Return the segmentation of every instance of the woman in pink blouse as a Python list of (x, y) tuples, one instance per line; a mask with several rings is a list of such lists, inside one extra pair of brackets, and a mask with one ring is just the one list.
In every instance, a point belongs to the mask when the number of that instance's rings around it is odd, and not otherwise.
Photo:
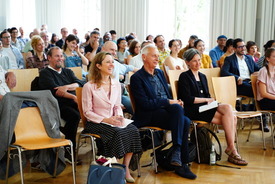
[(259, 71), (258, 78), (258, 84), (257, 99), (259, 102), (260, 106), (262, 110), (275, 110), (275, 48), (269, 48), (265, 53), (264, 67)]
[(126, 167), (126, 181), (132, 183), (136, 180), (130, 175), (129, 169), (129, 165), (132, 155), (141, 151), (141, 146), (138, 128), (131, 124), (126, 125), (129, 120), (124, 119), (121, 104), (121, 87), (120, 83), (112, 78), (112, 74), (114, 69), (114, 62), (111, 54), (104, 52), (100, 52), (95, 57), (92, 62), (89, 72), (89, 81), (84, 85), (82, 97), (83, 109), (84, 114), (88, 121), (86, 125), (86, 132), (94, 133), (100, 135), (103, 143), (103, 149), (104, 156), (120, 158), (124, 157), (123, 163)]

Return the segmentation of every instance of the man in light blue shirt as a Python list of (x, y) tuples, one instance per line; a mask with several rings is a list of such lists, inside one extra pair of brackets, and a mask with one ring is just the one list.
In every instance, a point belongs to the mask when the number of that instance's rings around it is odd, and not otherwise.
[(219, 62), (220, 58), (224, 53), (224, 51), (223, 50), (226, 44), (227, 38), (225, 35), (220, 35), (217, 39), (217, 41), (218, 45), (212, 49), (210, 50), (209, 54), (211, 58), (213, 67), (218, 67), (217, 62), (218, 60)]

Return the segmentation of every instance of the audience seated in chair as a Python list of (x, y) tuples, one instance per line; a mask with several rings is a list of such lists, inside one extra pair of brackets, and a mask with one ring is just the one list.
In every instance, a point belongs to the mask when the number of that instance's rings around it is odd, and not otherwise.
[(39, 70), (39, 71), (45, 68), (49, 65), (49, 63), (47, 59), (46, 53), (44, 52), (45, 48), (44, 42), (42, 38), (40, 36), (36, 35), (32, 37), (31, 41), (31, 45), (33, 49), (34, 50), (29, 51), (26, 55), (26, 67), (27, 69), (32, 68), (38, 68)]
[(200, 53), (195, 49), (189, 49), (184, 53), (184, 57), (189, 69), (188, 71), (182, 73), (179, 78), (178, 87), (178, 98), (184, 101), (185, 113), (190, 119), (195, 120), (199, 120), (220, 125), (224, 125), (223, 126), (225, 133), (227, 143), (227, 147), (225, 153), (229, 156), (228, 161), (238, 165), (247, 165), (247, 163), (239, 154), (236, 149), (234, 145), (236, 129), (237, 120), (234, 114), (231, 106), (227, 104), (219, 104), (217, 108), (215, 108), (199, 113), (199, 107), (203, 105), (208, 104), (214, 101), (210, 96), (208, 88), (206, 76), (199, 71), (201, 64), (201, 60)]
[(168, 45), (170, 50), (171, 50), (170, 55), (164, 61), (164, 69), (165, 69), (167, 74), (168, 74), (168, 70), (187, 70), (187, 66), (184, 60), (178, 57), (179, 50), (180, 48), (179, 41), (175, 39), (173, 39), (169, 41)]
[[(72, 141), (74, 150), (75, 152), (76, 142), (76, 138), (77, 130), (80, 119), (80, 115), (78, 110), (77, 101), (75, 93), (75, 88), (83, 86), (83, 81), (79, 80), (70, 69), (62, 68), (63, 64), (63, 57), (62, 50), (57, 47), (52, 47), (49, 51), (47, 56), (49, 61), (49, 66), (41, 71), (39, 75), (39, 88), (42, 90), (50, 90), (54, 96), (58, 101), (61, 117), (66, 123), (64, 127), (60, 127), (61, 132), (64, 134), (66, 139), (70, 139)], [(69, 154), (65, 151), (65, 156), (70, 163), (70, 158)]]
[(130, 174), (129, 165), (132, 155), (141, 151), (141, 144), (138, 130), (132, 123), (123, 128), (120, 127), (125, 126), (126, 120), (123, 116), (121, 105), (121, 86), (119, 82), (111, 77), (114, 69), (113, 58), (110, 53), (104, 52), (99, 52), (94, 59), (89, 70), (89, 81), (84, 85), (82, 93), (82, 106), (84, 115), (87, 119), (85, 132), (93, 133), (100, 135), (103, 144), (105, 156), (120, 158), (124, 157), (123, 163), (126, 167), (126, 181), (132, 183), (135, 181)]
[(7, 72), (3, 69), (1, 65), (0, 66), (0, 81), (3, 81), (0, 84), (0, 101), (1, 101), (3, 97), (6, 93), (10, 92), (10, 89), (15, 87), (16, 85), (16, 78), (13, 72)]
[(137, 127), (154, 126), (162, 128), (167, 130), (171, 130), (172, 134), (173, 150), (171, 164), (175, 166), (175, 172), (180, 176), (191, 179), (195, 179), (196, 175), (191, 172), (188, 166), (189, 153), (188, 150), (188, 134), (190, 126), (190, 120), (184, 114), (183, 104), (181, 100), (172, 100), (171, 94), (169, 92), (167, 82), (162, 71), (156, 68), (159, 60), (159, 53), (157, 49), (154, 45), (150, 44), (143, 48), (141, 52), (144, 66), (131, 77), (130, 85), (133, 96), (136, 103), (136, 109), (134, 118), (134, 122)]

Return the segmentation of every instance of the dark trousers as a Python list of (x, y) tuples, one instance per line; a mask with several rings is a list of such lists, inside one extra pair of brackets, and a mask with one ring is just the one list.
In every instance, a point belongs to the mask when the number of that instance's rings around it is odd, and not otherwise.
[(66, 123), (64, 127), (60, 127), (60, 131), (64, 134), (66, 139), (72, 140), (74, 151), (76, 147), (76, 137), (78, 125), (80, 120), (80, 116), (77, 105), (76, 103), (72, 101), (72, 102), (63, 103), (59, 103), (59, 105), (61, 117)]
[(254, 96), (253, 93), (252, 87), (250, 81), (251, 80), (244, 80), (242, 84), (243, 85), (237, 85), (237, 95), (242, 95), (250, 97), (253, 97)]
[(190, 119), (185, 116), (184, 115), (184, 110), (181, 106), (177, 104), (173, 104), (166, 108), (160, 109), (157, 110), (153, 112), (152, 122), (151, 126), (156, 126), (164, 129), (171, 130), (172, 135), (172, 139), (173, 145), (177, 145), (181, 146), (182, 160), (183, 163), (188, 163), (189, 157), (188, 140), (188, 136), (190, 125)]
[(260, 100), (259, 103), (261, 109), (264, 110), (270, 110), (275, 111), (275, 100), (270, 100), (272, 99), (263, 98), (265, 99)]

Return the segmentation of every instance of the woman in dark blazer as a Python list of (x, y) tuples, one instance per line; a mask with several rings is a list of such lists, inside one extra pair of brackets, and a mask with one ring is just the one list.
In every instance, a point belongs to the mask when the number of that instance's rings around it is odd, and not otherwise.
[(178, 96), (184, 103), (185, 113), (190, 119), (206, 121), (210, 123), (218, 124), (223, 126), (225, 133), (227, 145), (225, 152), (228, 156), (228, 161), (235, 164), (240, 165), (246, 165), (248, 164), (239, 154), (236, 149), (234, 144), (237, 120), (234, 114), (231, 106), (227, 104), (219, 104), (217, 108), (215, 108), (199, 113), (199, 107), (210, 103), (214, 101), (210, 96), (207, 84), (207, 80), (205, 75), (199, 72), (201, 64), (200, 56), (199, 52), (195, 49), (188, 49), (184, 54), (184, 58), (189, 68), (189, 70), (181, 74), (179, 78), (178, 87)]

